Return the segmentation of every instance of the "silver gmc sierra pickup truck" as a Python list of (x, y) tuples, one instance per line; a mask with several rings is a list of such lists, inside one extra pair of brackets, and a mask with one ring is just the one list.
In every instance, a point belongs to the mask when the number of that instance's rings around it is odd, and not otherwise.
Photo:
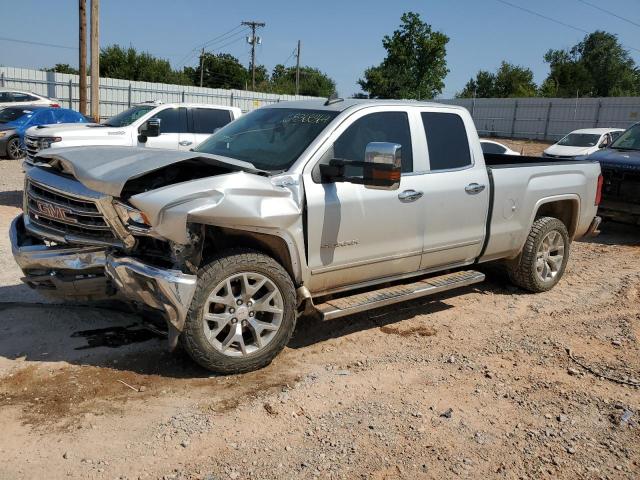
[(485, 278), (472, 265), (503, 260), (511, 282), (526, 290), (540, 293), (553, 287), (565, 272), (572, 240), (596, 232), (600, 219), (596, 216), (601, 184), (599, 163), (590, 161), (547, 161), (543, 158), (484, 155), (471, 117), (464, 108), (420, 102), (343, 100), (333, 97), (326, 101), (280, 103), (253, 111), (216, 132), (192, 152), (163, 151), (125, 147), (80, 147), (41, 151), (26, 170), (24, 213), (14, 220), (10, 233), (14, 256), (30, 286), (50, 295), (87, 299), (112, 296), (164, 315), (171, 349), (180, 342), (196, 362), (213, 371), (228, 373), (249, 371), (267, 365), (289, 341), (299, 314), (312, 313), (330, 319), (479, 282)]

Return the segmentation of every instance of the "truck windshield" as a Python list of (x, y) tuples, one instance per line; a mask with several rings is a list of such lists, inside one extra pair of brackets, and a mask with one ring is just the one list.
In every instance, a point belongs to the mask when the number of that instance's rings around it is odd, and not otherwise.
[(154, 105), (138, 105), (130, 108), (118, 114), (103, 122), (103, 125), (114, 127), (124, 127), (129, 125), (135, 121), (148, 112), (152, 110), (157, 107)]
[(340, 112), (332, 111), (284, 108), (264, 108), (252, 112), (227, 125), (212, 135), (195, 149), (194, 151), (223, 156), (252, 163), (256, 168), (271, 171), (280, 171), (287, 170), (310, 144)]
[(557, 144), (563, 146), (586, 147), (591, 147), (597, 145), (601, 135), (595, 134), (581, 134), (571, 133), (560, 140)]
[(640, 124), (637, 124), (625, 131), (610, 147), (614, 149), (629, 150), (640, 150)]

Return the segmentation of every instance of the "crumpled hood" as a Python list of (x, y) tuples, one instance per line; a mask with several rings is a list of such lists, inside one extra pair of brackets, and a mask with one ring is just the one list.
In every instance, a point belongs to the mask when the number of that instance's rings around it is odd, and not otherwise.
[(44, 150), (35, 157), (36, 162), (42, 162), (72, 175), (86, 187), (95, 191), (116, 197), (120, 195), (127, 181), (170, 165), (196, 158), (203, 158), (210, 164), (224, 166), (234, 170), (255, 171), (249, 163), (231, 160), (223, 162), (210, 155), (197, 152), (191, 152), (133, 147), (105, 146), (74, 147)]
[(588, 159), (598, 161), (601, 165), (601, 167), (605, 167), (629, 170), (640, 170), (640, 151), (606, 149), (597, 152), (589, 156)]

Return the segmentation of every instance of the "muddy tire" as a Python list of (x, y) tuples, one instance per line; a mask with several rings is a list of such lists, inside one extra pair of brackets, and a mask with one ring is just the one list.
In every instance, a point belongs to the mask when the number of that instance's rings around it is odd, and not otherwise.
[(521, 254), (515, 259), (506, 263), (509, 279), (515, 285), (531, 292), (537, 293), (547, 291), (554, 287), (563, 276), (569, 258), (570, 242), (567, 229), (563, 222), (553, 217), (539, 217), (534, 223), (528, 236)]
[(180, 338), (183, 346), (193, 360), (205, 368), (218, 373), (229, 374), (248, 372), (268, 365), (290, 340), (296, 325), (296, 297), (294, 285), (287, 271), (271, 257), (251, 250), (227, 250), (199, 270), (196, 290)]

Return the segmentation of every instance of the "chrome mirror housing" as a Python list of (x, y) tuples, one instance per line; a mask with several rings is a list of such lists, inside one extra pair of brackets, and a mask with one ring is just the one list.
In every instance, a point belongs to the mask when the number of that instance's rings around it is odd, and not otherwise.
[(371, 189), (394, 190), (399, 189), (401, 174), (401, 162), (402, 158), (401, 153), (402, 148), (400, 144), (385, 142), (371, 142), (367, 144), (365, 151), (365, 170), (364, 174), (365, 178), (365, 187)]

